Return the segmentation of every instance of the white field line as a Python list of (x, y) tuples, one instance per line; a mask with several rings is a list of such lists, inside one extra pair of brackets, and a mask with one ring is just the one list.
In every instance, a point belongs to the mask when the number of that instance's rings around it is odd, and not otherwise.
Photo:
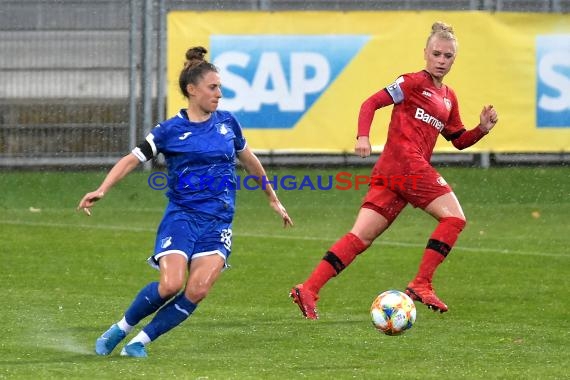
[[(37, 227), (60, 228), (69, 228), (92, 229), (132, 232), (136, 232), (155, 233), (156, 229), (141, 227), (118, 226), (108, 225), (75, 224), (17, 221), (0, 220), (0, 225), (11, 225)], [(455, 246), (453, 250), (460, 250), (469, 252), (492, 253), (528, 256), (534, 256), (564, 258), (570, 258), (570, 255), (556, 252), (546, 253), (548, 252), (536, 252), (480, 247), (471, 247)], [(271, 238), (277, 239), (294, 240), (321, 241), (331, 243), (337, 240), (337, 238), (333, 238), (314, 236), (304, 236), (276, 234), (267, 234), (247, 233), (238, 233), (234, 236), (253, 238), (262, 238), (266, 239)], [(385, 240), (381, 239), (373, 244), (377, 245), (418, 248), (423, 249), (426, 244), (411, 243)]]

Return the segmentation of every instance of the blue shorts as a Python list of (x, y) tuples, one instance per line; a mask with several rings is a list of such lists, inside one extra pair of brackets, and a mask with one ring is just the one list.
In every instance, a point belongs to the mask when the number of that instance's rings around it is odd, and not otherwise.
[(216, 254), (222, 257), (227, 265), (227, 261), (231, 252), (232, 236), (232, 223), (223, 221), (214, 216), (202, 213), (193, 212), (170, 203), (167, 208), (158, 229), (155, 245), (154, 253), (148, 260), (148, 264), (159, 270), (158, 260), (162, 257), (171, 254), (178, 254), (184, 256), (188, 262), (195, 258)]

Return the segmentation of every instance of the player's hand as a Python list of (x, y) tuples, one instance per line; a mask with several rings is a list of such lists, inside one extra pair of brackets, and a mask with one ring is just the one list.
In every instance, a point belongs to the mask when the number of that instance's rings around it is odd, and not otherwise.
[(489, 106), (484, 106), (481, 112), (480, 117), (480, 127), (486, 134), (495, 126), (498, 121), (498, 116), (496, 111), (493, 107), (493, 105), (487, 105)]
[(362, 158), (364, 158), (370, 156), (371, 152), (371, 145), (368, 136), (359, 136), (356, 143), (355, 148), (355, 154)]
[(289, 216), (286, 210), (279, 200), (275, 199), (270, 202), (271, 207), (280, 215), (283, 221), (283, 225), (285, 229), (288, 226), (292, 227), (293, 226), (293, 222), (291, 218)]
[(82, 210), (89, 216), (91, 216), (91, 207), (93, 207), (96, 201), (97, 201), (104, 197), (104, 192), (99, 190), (97, 190), (86, 194), (79, 203), (78, 207), (77, 205), (77, 210), (83, 209)]

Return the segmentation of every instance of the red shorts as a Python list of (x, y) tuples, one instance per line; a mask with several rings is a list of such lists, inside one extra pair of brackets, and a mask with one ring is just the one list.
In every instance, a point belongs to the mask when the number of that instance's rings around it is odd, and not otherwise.
[(401, 175), (373, 174), (369, 188), (361, 207), (372, 209), (382, 215), (391, 223), (399, 214), (408, 203), (423, 209), (428, 206), (431, 202), (440, 196), (452, 192), (451, 188), (437, 171), (429, 165), (411, 174)]

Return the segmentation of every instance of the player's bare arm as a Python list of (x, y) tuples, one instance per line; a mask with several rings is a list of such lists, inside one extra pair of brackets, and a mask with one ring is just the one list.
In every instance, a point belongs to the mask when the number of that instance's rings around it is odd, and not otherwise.
[(245, 169), (249, 174), (256, 177), (258, 185), (263, 189), (269, 200), (271, 207), (282, 217), (284, 227), (293, 226), (293, 222), (286, 210), (279, 200), (271, 184), (266, 181), (261, 180), (266, 177), (266, 173), (261, 163), (255, 154), (247, 146), (243, 151), (239, 152), (238, 158)]
[(107, 192), (112, 187), (134, 169), (137, 167), (140, 162), (138, 158), (134, 154), (130, 153), (117, 162), (109, 172), (106, 177), (97, 190), (88, 193), (82, 198), (77, 207), (77, 210), (83, 209), (83, 210), (89, 217), (91, 214), (91, 209), (98, 200), (102, 199)]

